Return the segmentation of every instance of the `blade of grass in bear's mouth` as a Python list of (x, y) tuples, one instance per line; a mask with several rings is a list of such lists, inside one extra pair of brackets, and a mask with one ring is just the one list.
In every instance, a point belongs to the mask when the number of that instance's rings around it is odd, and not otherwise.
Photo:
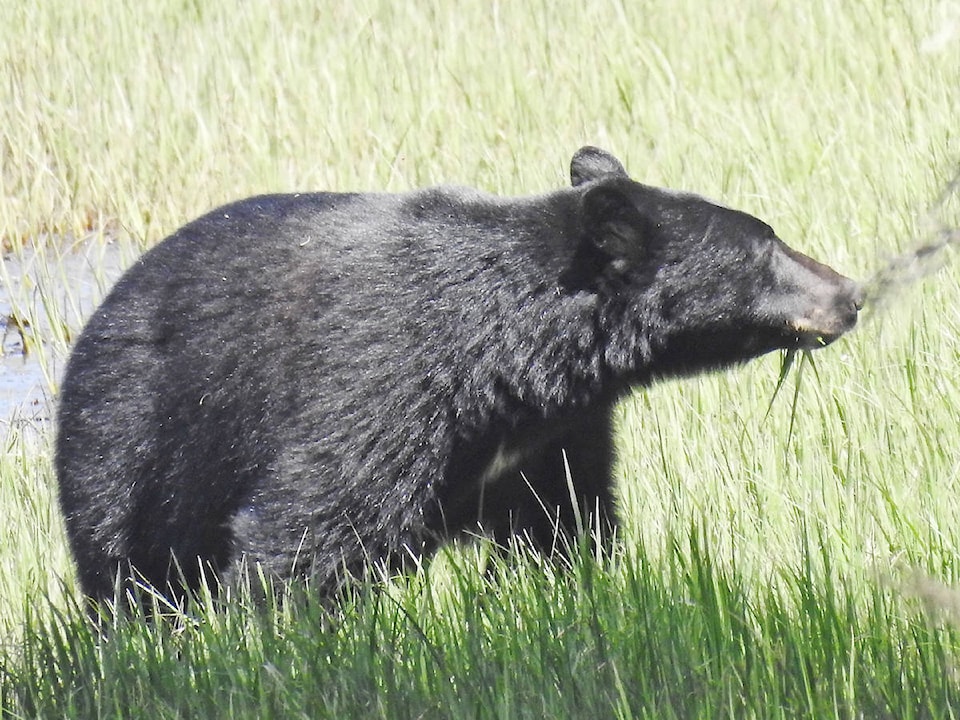
[(802, 353), (801, 358), (796, 370), (795, 377), (796, 377), (791, 409), (791, 415), (785, 447), (790, 444), (797, 414), (798, 403), (804, 369), (807, 365), (811, 367), (818, 381), (819, 377), (813, 356), (813, 351), (809, 350), (788, 349), (782, 352), (781, 365), (777, 384), (772, 395), (762, 422), (766, 421), (772, 410), (774, 403), (794, 365), (797, 353)]

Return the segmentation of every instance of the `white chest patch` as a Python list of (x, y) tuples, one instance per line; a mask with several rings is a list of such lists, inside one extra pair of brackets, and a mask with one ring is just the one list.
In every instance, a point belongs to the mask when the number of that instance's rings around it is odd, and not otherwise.
[(537, 445), (532, 444), (518, 447), (509, 447), (505, 441), (501, 441), (485, 469), (479, 476), (478, 483), (483, 487), (497, 482), (506, 474), (517, 467), (524, 458), (536, 449)]

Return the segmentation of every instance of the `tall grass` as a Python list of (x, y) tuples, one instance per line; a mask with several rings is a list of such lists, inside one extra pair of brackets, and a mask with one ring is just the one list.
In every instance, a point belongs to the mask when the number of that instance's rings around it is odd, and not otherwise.
[[(418, 574), (346, 599), (333, 610), (304, 599), (267, 612), (237, 604), (221, 614), (196, 610), (179, 622), (124, 622), (101, 638), (78, 609), (50, 468), (51, 421), (0, 423), (0, 633), (0, 702), (9, 714), (32, 716), (613, 717), (949, 717), (957, 701), (956, 661), (960, 534), (960, 372), (960, 277), (947, 252), (947, 267), (866, 316), (858, 332), (817, 355), (817, 375), (806, 373), (795, 407), (785, 391), (766, 414), (779, 374), (774, 356), (728, 374), (656, 386), (629, 399), (618, 410), (624, 549), (599, 563), (581, 557), (568, 573), (519, 551), (480, 572), (473, 551), (454, 551)], [(955, 2), (646, 2), (546, 3), (246, 2), (14, 2), (0, 3), (0, 291), (47, 376), (51, 399), (71, 341), (121, 265), (212, 204), (257, 192), (314, 189), (398, 190), (448, 180), (506, 193), (533, 193), (563, 185), (570, 155), (588, 141), (612, 149), (640, 181), (702, 192), (762, 217), (791, 245), (863, 279), (930, 233), (928, 210), (960, 162), (956, 93), (960, 83), (960, 9)], [(960, 197), (952, 196), (933, 220), (960, 227)], [(77, 259), (92, 269), (83, 288), (74, 283)]]
[(446, 557), (447, 578), (431, 578), (431, 567), (394, 585), (362, 588), (329, 609), (303, 593), (278, 606), (255, 609), (243, 595), (232, 599), (229, 612), (197, 610), (158, 623), (130, 617), (94, 634), (78, 610), (30, 622), (21, 658), (4, 669), (0, 681), (6, 705), (32, 717), (71, 717), (550, 718), (872, 717), (883, 718), (948, 717), (960, 698), (956, 674), (958, 631), (930, 623), (917, 608), (883, 587), (862, 600), (862, 593), (829, 569), (829, 552), (807, 544), (802, 566), (784, 572), (782, 588), (751, 589), (737, 571), (724, 570), (714, 562), (705, 537), (695, 528), (678, 539), (669, 557), (655, 563), (639, 548), (599, 561), (588, 553), (577, 557), (570, 568), (557, 568), (521, 551), (482, 574), (470, 553)]

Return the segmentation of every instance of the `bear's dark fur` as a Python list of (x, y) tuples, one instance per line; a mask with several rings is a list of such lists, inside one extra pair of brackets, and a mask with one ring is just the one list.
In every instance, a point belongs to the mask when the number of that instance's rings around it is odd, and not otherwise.
[(185, 226), (140, 259), (110, 293), (80, 336), (63, 380), (56, 457), (61, 502), (82, 588), (91, 598), (112, 598), (116, 580), (134, 569), (153, 585), (179, 593), (178, 578), (196, 589), (202, 574), (230, 582), (241, 561), (260, 564), (271, 577), (309, 576), (328, 589), (369, 562), (428, 552), (445, 539), (480, 530), (501, 540), (520, 532), (542, 547), (576, 527), (576, 511), (592, 511), (598, 525), (613, 524), (611, 408), (630, 389), (663, 377), (723, 368), (778, 348), (814, 348), (853, 328), (860, 302), (858, 285), (785, 246), (764, 222), (696, 196), (645, 186), (630, 180), (616, 158), (589, 146), (572, 158), (572, 187), (537, 197), (503, 198), (447, 186), (402, 194), (309, 194), (260, 196), (224, 206)]

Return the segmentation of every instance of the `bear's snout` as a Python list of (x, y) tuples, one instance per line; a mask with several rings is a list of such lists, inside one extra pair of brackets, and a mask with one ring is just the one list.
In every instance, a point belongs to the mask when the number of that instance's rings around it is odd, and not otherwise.
[(810, 350), (828, 345), (855, 327), (864, 304), (865, 294), (861, 284), (837, 272), (829, 266), (819, 262), (785, 245), (781, 245), (782, 253), (775, 257), (780, 279), (785, 292), (780, 303), (776, 304), (783, 313), (780, 320), (786, 324), (786, 348)]
[(808, 350), (826, 346), (853, 329), (857, 324), (859, 313), (864, 304), (864, 292), (861, 285), (830, 270), (832, 277), (825, 278), (815, 301), (806, 311), (788, 320), (788, 327), (796, 336), (796, 345), (798, 349)]

